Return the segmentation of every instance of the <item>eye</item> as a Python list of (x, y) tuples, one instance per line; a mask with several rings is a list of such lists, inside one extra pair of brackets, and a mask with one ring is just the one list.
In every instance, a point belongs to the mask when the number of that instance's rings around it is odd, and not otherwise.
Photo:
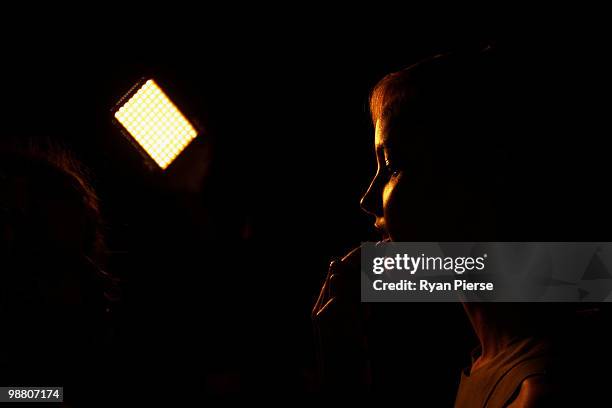
[(394, 167), (392, 163), (387, 159), (385, 159), (385, 169), (387, 173), (393, 177), (397, 177), (399, 175), (400, 171), (398, 168)]

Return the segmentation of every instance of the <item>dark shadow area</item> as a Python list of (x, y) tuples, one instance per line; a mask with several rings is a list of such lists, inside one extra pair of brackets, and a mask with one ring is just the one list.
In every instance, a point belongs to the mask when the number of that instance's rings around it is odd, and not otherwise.
[[(579, 44), (570, 50), (564, 41), (543, 48), (534, 41), (508, 41), (484, 36), (479, 40), (419, 39), (382, 46), (374, 53), (369, 43), (321, 39), (296, 43), (290, 48), (255, 37), (227, 47), (213, 47), (194, 53), (195, 43), (129, 56), (107, 49), (77, 53), (34, 54), (5, 62), (0, 73), (5, 103), (2, 138), (51, 140), (66, 147), (82, 162), (99, 197), (106, 248), (101, 267), (120, 281), (121, 299), (113, 308), (113, 333), (105, 357), (88, 382), (109, 400), (140, 397), (134, 386), (139, 383), (170, 397), (176, 387), (187, 387), (215, 394), (238, 391), (258, 394), (307, 393), (319, 391), (315, 349), (310, 312), (331, 259), (343, 255), (361, 242), (380, 239), (358, 202), (375, 170), (372, 129), (367, 104), (369, 91), (380, 78), (434, 53), (484, 44), (490, 39), (511, 50), (528, 67), (542, 100), (508, 100), (507, 110), (529, 103), (539, 107), (538, 127), (525, 129), (519, 140), (542, 154), (543, 184), (559, 205), (544, 209), (551, 224), (520, 232), (519, 241), (610, 241), (608, 178), (610, 173), (606, 105), (600, 102), (608, 85), (606, 56)], [(398, 351), (375, 367), (374, 391), (383, 394), (405, 388), (406, 397), (452, 405), (460, 374), (476, 341), (460, 304), (384, 304), (377, 329), (382, 343), (372, 346), (379, 350), (413, 350), (403, 353)], [(110, 110), (124, 93), (143, 76), (153, 76), (202, 130), (199, 137), (166, 173), (148, 171), (142, 159), (112, 123)], [(190, 163), (207, 160), (195, 177)]]

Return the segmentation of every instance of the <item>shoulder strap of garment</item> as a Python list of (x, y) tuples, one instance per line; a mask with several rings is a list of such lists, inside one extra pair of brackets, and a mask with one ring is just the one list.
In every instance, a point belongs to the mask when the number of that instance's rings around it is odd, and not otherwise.
[(529, 377), (536, 375), (541, 375), (546, 374), (546, 368), (549, 359), (543, 356), (539, 356), (522, 361), (509, 369), (498, 381), (491, 391), (485, 403), (485, 407), (505, 407), (510, 399), (521, 386), (522, 382)]

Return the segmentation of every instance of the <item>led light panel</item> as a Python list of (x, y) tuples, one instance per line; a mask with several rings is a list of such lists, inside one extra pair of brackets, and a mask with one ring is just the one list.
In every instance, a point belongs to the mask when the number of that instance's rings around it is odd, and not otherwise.
[(154, 80), (149, 79), (115, 112), (114, 116), (133, 138), (155, 162), (161, 169), (166, 169), (197, 135), (197, 131), (157, 84)]

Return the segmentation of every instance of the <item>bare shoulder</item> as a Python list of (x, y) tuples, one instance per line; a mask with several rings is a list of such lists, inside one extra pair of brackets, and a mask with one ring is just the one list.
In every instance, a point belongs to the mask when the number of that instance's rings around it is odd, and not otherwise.
[(527, 378), (523, 381), (516, 397), (508, 406), (508, 408), (524, 408), (545, 407), (550, 405), (556, 393), (555, 387), (549, 382), (545, 375), (535, 375)]

